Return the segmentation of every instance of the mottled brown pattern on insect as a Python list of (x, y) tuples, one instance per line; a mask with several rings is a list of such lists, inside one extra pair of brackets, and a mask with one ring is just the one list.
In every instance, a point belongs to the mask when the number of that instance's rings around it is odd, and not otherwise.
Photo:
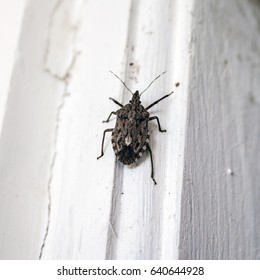
[(150, 153), (151, 163), (151, 177), (156, 185), (154, 177), (153, 158), (151, 149), (149, 145), (149, 139), (150, 135), (148, 127), (148, 122), (155, 119), (157, 120), (158, 126), (160, 132), (166, 132), (166, 130), (162, 130), (160, 124), (159, 120), (157, 116), (150, 117), (148, 110), (159, 102), (173, 93), (166, 95), (151, 104), (146, 108), (141, 105), (140, 97), (143, 92), (145, 92), (155, 80), (159, 78), (163, 73), (154, 79), (145, 90), (141, 93), (137, 91), (134, 94), (119, 77), (112, 72), (124, 85), (133, 95), (131, 100), (125, 106), (121, 104), (117, 101), (110, 97), (117, 105), (121, 107), (119, 110), (111, 112), (109, 116), (105, 122), (108, 122), (113, 113), (117, 118), (115, 128), (106, 129), (103, 134), (101, 149), (101, 155), (97, 159), (103, 156), (104, 153), (103, 150), (105, 135), (106, 132), (112, 132), (112, 146), (116, 156), (118, 160), (124, 164), (129, 165), (137, 161), (143, 154), (146, 150)]
[(139, 93), (137, 91), (133, 97), (129, 104), (120, 109), (116, 112), (117, 118), (116, 124), (114, 129), (112, 133), (112, 145), (115, 153), (119, 161), (123, 163), (128, 165), (134, 163), (137, 159), (141, 157), (143, 153), (146, 149), (147, 144), (149, 140), (149, 134), (148, 127), (149, 113), (145, 109), (140, 103)]

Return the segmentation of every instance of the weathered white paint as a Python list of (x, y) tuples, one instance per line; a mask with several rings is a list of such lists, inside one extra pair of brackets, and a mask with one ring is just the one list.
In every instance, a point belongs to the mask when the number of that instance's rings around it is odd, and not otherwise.
[[(257, 1), (203, 1), (193, 6), (193, 0), (126, 0), (87, 0), (28, 0), (17, 50), (19, 55), (14, 67), (3, 125), (0, 146), (0, 259), (139, 259), (216, 258), (259, 258), (259, 182), (259, 153), (257, 149), (259, 134), (259, 56), (258, 6)], [(115, 117), (107, 125), (101, 122), (113, 110), (119, 108), (107, 98), (112, 97), (125, 104), (131, 97), (118, 80), (107, 71), (111, 69), (123, 78), (132, 90), (143, 90), (153, 78), (162, 72), (168, 70), (142, 97), (143, 104), (147, 105), (173, 90), (174, 94), (151, 109), (151, 114), (159, 116), (162, 127), (167, 129), (167, 133), (159, 133), (156, 122), (151, 122), (151, 145), (153, 152), (156, 178), (158, 185), (154, 186), (150, 176), (150, 159), (146, 155), (135, 167), (124, 166), (115, 161), (108, 133), (105, 143), (105, 156), (98, 161), (103, 130), (114, 126)], [(180, 82), (180, 86), (175, 89), (175, 82)]]
[(180, 258), (191, 259), (260, 259), (260, 151), (259, 147), (260, 139), (260, 10), (260, 1), (231, 1), (198, 1), (193, 12), (192, 51), (188, 113), (188, 122), (186, 138), (184, 178), (183, 184), (181, 225), (180, 232)]
[[(69, 80), (66, 91), (69, 95), (64, 102), (60, 112), (60, 119), (56, 147), (56, 156), (52, 171), (52, 179), (50, 183), (51, 205), (50, 226), (43, 253), (43, 258), (104, 259), (106, 254), (107, 231), (110, 226), (109, 218), (114, 168), (114, 158), (111, 150), (110, 157), (105, 157), (100, 161), (96, 161), (100, 151), (101, 137), (105, 126), (102, 121), (114, 106), (108, 98), (114, 91), (117, 99), (119, 95), (120, 83), (115, 83), (108, 70), (111, 68), (116, 70), (121, 68), (120, 64), (124, 57), (129, 7), (130, 2), (114, 1), (110, 2), (104, 1), (90, 1), (79, 3), (80, 19), (77, 28), (78, 33), (74, 40), (75, 50), (80, 53), (77, 62)], [(116, 10), (120, 11), (120, 16), (112, 19), (111, 16)], [(66, 13), (66, 6), (60, 8), (59, 13)], [(69, 12), (75, 3), (67, 7)], [(53, 57), (55, 57), (55, 49), (53, 49)], [(108, 144), (106, 151), (109, 156)], [(57, 28), (57, 33), (63, 32)]]
[[(188, 64), (182, 64), (183, 59), (188, 62), (189, 22), (191, 5), (189, 1), (141, 1), (85, 1), (59, 0), (57, 1), (29, 1), (24, 17), (23, 28), (18, 48), (20, 55), (15, 66), (4, 124), (0, 149), (1, 206), (0, 227), (2, 231), (0, 242), (1, 258), (46, 258), (61, 259), (65, 258), (88, 259), (121, 258), (134, 259), (178, 258), (179, 203), (182, 173), (182, 165), (177, 163), (183, 154), (185, 119), (185, 104), (188, 81)], [(181, 86), (171, 98), (154, 108), (151, 112), (159, 116), (163, 127), (169, 129), (167, 134), (158, 133), (157, 123), (152, 123), (152, 145), (155, 167), (155, 175), (158, 185), (154, 186), (150, 177), (150, 160), (146, 156), (136, 168), (124, 167), (116, 162), (107, 136), (105, 148), (105, 156), (97, 162), (96, 158), (100, 152), (101, 139), (103, 130), (114, 125), (114, 119), (107, 126), (101, 122), (117, 106), (108, 100), (109, 95), (126, 103), (130, 98), (129, 93), (122, 90), (122, 85), (109, 72), (110, 68), (124, 78), (130, 87), (144, 89), (157, 74), (168, 71), (142, 98), (145, 105), (172, 91), (175, 82), (181, 82)], [(178, 48), (174, 41), (180, 41)], [(135, 63), (130, 67), (129, 62)]]

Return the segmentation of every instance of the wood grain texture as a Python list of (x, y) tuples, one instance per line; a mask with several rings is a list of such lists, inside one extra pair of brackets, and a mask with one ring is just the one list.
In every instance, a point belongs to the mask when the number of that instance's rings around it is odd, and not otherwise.
[(193, 12), (192, 49), (192, 56), (188, 103), (188, 117), (186, 135), (182, 205), (179, 254), (181, 259), (260, 259), (260, 253), (260, 151), (259, 147), (260, 133), (260, 27), (260, 1), (197, 1)]

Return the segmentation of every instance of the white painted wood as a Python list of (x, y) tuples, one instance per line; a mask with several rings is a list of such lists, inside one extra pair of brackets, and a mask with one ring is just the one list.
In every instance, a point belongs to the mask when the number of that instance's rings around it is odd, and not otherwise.
[[(141, 91), (150, 83), (153, 78), (167, 69), (167, 74), (159, 79), (142, 97), (142, 101), (146, 106), (168, 93), (175, 88), (174, 83), (181, 80), (181, 87), (177, 89), (175, 94), (150, 110), (151, 114), (159, 116), (162, 127), (167, 128), (167, 134), (160, 133), (156, 123), (149, 123), (152, 131), (151, 142), (155, 167), (155, 175), (158, 185), (155, 187), (150, 177), (151, 168), (149, 156), (145, 156), (136, 167), (122, 167), (120, 163), (116, 165), (116, 174), (112, 205), (111, 218), (113, 229), (110, 229), (109, 238), (110, 245), (107, 258), (128, 259), (167, 259), (178, 258), (179, 202), (181, 193), (182, 177), (182, 160), (186, 114), (185, 110), (189, 63), (188, 49), (190, 36), (189, 15), (193, 3), (186, 1), (132, 1), (132, 13), (129, 21), (131, 26), (129, 31), (127, 64), (134, 63), (134, 68), (127, 68), (126, 76), (131, 73), (128, 83), (133, 90), (140, 89)], [(129, 95), (123, 101), (129, 100)], [(179, 46), (174, 42), (178, 42)]]
[(188, 119), (184, 165), (184, 173), (180, 235), (180, 258), (189, 259), (260, 259), (260, 182), (260, 90), (260, 31), (259, 27), (260, 19), (260, 1), (231, 1), (198, 1), (193, 12), (192, 53), (193, 58), (191, 65)]
[[(106, 254), (107, 231), (110, 226), (109, 218), (114, 169), (114, 156), (106, 143), (106, 156), (100, 161), (96, 161), (100, 151), (101, 138), (105, 126), (102, 122), (115, 106), (107, 99), (111, 94), (116, 98), (120, 97), (120, 84), (116, 82), (108, 71), (111, 68), (118, 72), (124, 59), (125, 44), (126, 40), (129, 8), (130, 2), (114, 1), (110, 2), (104, 1), (90, 1), (79, 3), (80, 20), (77, 29), (77, 35), (73, 43), (80, 54), (67, 86), (68, 97), (64, 101), (60, 114), (60, 121), (56, 145), (56, 156), (52, 171), (52, 179), (50, 183), (51, 203), (50, 225), (43, 252), (43, 258), (104, 259)], [(74, 4), (68, 2), (68, 6), (60, 7), (58, 12), (62, 14), (70, 12)], [(115, 14), (116, 9), (120, 11), (120, 16), (111, 19), (111, 14)], [(55, 46), (53, 50), (53, 58), (59, 47)], [(56, 32), (63, 32), (57, 28)], [(52, 32), (55, 38), (56, 33)], [(116, 34), (113, 30), (117, 30)]]
[(21, 27), (22, 25), (22, 20), (26, 3), (26, 0), (8, 0), (10, 1), (0, 0), (0, 36), (1, 40), (0, 53), (0, 75), (1, 79), (0, 88), (0, 134), (3, 121), (5, 110), (6, 99), (7, 99), (13, 66), (16, 56), (16, 49)]
[(16, 61), (7, 102), (7, 109), (5, 113), (1, 137), (0, 154), (0, 203), (1, 207), (0, 224), (1, 233), (0, 246), (0, 252), (1, 258), (22, 259), (36, 259), (39, 255), (46, 228), (48, 203), (48, 187), (54, 150), (55, 132), (57, 109), (64, 90), (64, 85), (44, 71), (44, 59), (48, 26), (48, 21), (52, 8), (52, 1), (30, 1), (25, 12), (18, 50), (19, 55)]
[[(121, 258), (132, 259), (178, 258), (178, 241), (179, 205), (171, 202), (180, 199), (182, 171), (181, 165), (176, 164), (183, 152), (185, 121), (186, 110), (177, 110), (184, 107), (188, 83), (188, 63), (177, 68), (179, 56), (188, 62), (189, 24), (191, 4), (187, 1), (165, 1), (162, 6), (160, 1), (81, 1), (62, 0), (58, 1), (29, 1), (24, 18), (23, 27), (18, 48), (20, 55), (16, 63), (8, 101), (8, 110), (5, 115), (0, 151), (1, 209), (0, 227), (2, 231), (0, 243), (1, 258), (90, 259)], [(181, 86), (171, 98), (154, 108), (151, 113), (159, 115), (163, 127), (169, 129), (167, 134), (160, 134), (156, 124), (150, 124), (153, 131), (152, 140), (156, 179), (159, 185), (154, 186), (150, 176), (150, 160), (146, 156), (137, 167), (125, 167), (115, 162), (108, 135), (105, 146), (105, 156), (97, 162), (103, 130), (114, 125), (114, 120), (107, 125), (100, 122), (118, 107), (107, 99), (111, 96), (125, 103), (130, 99), (129, 93), (124, 91), (120, 82), (108, 72), (109, 68), (125, 79), (129, 87), (144, 89), (155, 76), (167, 69), (168, 73), (159, 80), (144, 95), (143, 101), (146, 105), (170, 92), (177, 81), (181, 81)], [(178, 39), (182, 43), (177, 47), (174, 41)], [(170, 149), (171, 157), (165, 152)], [(181, 121), (173, 122), (177, 118)]]
[[(105, 155), (101, 160), (96, 161), (96, 157), (99, 153), (102, 135), (102, 131), (113, 124), (104, 125), (99, 122), (106, 117), (115, 105), (108, 102), (108, 98), (114, 90), (111, 86), (121, 88), (120, 83), (107, 73), (107, 68), (120, 69), (123, 61), (126, 81), (130, 71), (133, 78), (149, 70), (138, 68), (142, 65), (147, 65), (147, 69), (160, 68), (160, 72), (167, 68), (170, 78), (174, 59), (170, 59), (168, 64), (166, 56), (154, 65), (146, 60), (142, 62), (143, 53), (138, 54), (139, 48), (133, 34), (140, 34), (140, 44), (149, 46), (156, 45), (162, 31), (155, 29), (143, 30), (144, 22), (137, 23), (141, 28), (137, 28), (135, 23), (145, 17), (148, 24), (151, 18), (140, 13), (139, 9), (145, 11), (149, 5), (148, 1), (142, 3), (132, 2), (130, 15), (130, 2), (126, 5), (115, 1), (113, 6), (104, 6), (104, 12), (101, 16), (103, 21), (99, 21), (95, 16), (99, 11), (100, 3), (89, 2), (81, 10), (84, 20), (78, 34), (78, 42), (82, 47), (77, 69), (69, 83), (72, 93), (62, 110), (63, 117), (59, 127), (59, 137), (56, 144), (57, 152), (50, 189), (51, 193), (51, 207), (50, 226), (46, 240), (43, 257), (48, 258), (94, 258), (143, 259), (160, 257), (161, 251), (160, 246), (168, 249), (164, 242), (169, 244), (168, 240), (162, 241), (160, 231), (161, 227), (156, 217), (151, 223), (153, 213), (166, 219), (176, 212), (167, 211), (163, 212), (159, 187), (154, 187), (150, 177), (150, 162), (148, 157), (142, 168), (124, 168), (116, 163), (115, 172), (112, 165), (108, 166), (109, 162), (114, 162), (114, 154), (107, 144)], [(157, 96), (147, 96), (149, 102), (165, 94), (167, 89), (159, 87)], [(166, 256), (177, 257), (177, 241), (175, 236), (175, 248), (170, 249)], [(163, 22), (162, 30), (171, 26), (172, 22), (169, 14)], [(156, 225), (158, 240), (151, 241), (149, 236)], [(109, 15), (114, 13), (117, 8), (121, 17), (112, 22)], [(159, 71), (155, 71), (142, 86), (146, 86)], [(158, 196), (155, 210), (152, 205), (153, 194)], [(107, 30), (113, 30), (120, 25), (120, 30), (112, 36)], [(158, 51), (163, 54), (165, 49), (152, 49), (149, 57)], [(167, 2), (160, 16), (170, 8), (174, 8)], [(160, 2), (156, 1), (153, 8), (154, 12), (151, 17), (155, 15)], [(130, 98), (126, 91), (123, 96), (125, 102)], [(172, 89), (174, 82), (173, 78), (166, 92)], [(134, 62), (134, 70), (129, 69), (129, 62)], [(158, 33), (157, 37), (150, 39), (150, 33)], [(100, 33), (99, 37), (92, 29), (93, 25)], [(100, 56), (88, 57), (88, 53), (96, 53)], [(185, 112), (178, 111), (181, 117), (185, 120)], [(146, 203), (150, 205), (150, 210), (144, 211)], [(155, 161), (159, 171), (159, 156)], [(129, 79), (129, 86), (139, 86), (138, 83), (132, 85)], [(163, 62), (161, 67), (155, 65), (159, 62)], [(186, 37), (184, 37), (184, 44), (188, 45)], [(184, 75), (185, 66), (182, 71), (179, 75)], [(61, 247), (59, 238), (63, 235)], [(122, 99), (119, 92), (117, 99)], [(172, 236), (167, 238), (172, 242)], [(99, 84), (100, 79), (105, 82)], [(140, 181), (135, 183), (136, 177)], [(60, 218), (64, 214), (65, 220)], [(146, 221), (147, 215), (151, 217)], [(184, 102), (181, 97), (179, 102)], [(157, 127), (153, 126), (156, 133)], [(110, 142), (107, 137), (106, 143)]]
[[(113, 0), (109, 1), (101, 0), (29, 0), (24, 14), (17, 51), (19, 55), (12, 70), (10, 61), (9, 71), (12, 75), (9, 94), (0, 101), (2, 108), (7, 104), (1, 133), (0, 156), (0, 259), (167, 259), (188, 258), (259, 258), (259, 203), (259, 156), (257, 142), (259, 135), (259, 57), (258, 2), (248, 1), (193, 2), (189, 0)], [(115, 126), (115, 117), (107, 125), (101, 122), (118, 106), (109, 100), (110, 96), (125, 104), (131, 98), (130, 94), (115, 77), (108, 73), (110, 69), (117, 73), (133, 91), (142, 90), (161, 72), (168, 71), (141, 96), (143, 104), (148, 105), (174, 89), (175, 93), (150, 110), (151, 114), (159, 117), (162, 127), (167, 129), (167, 133), (159, 133), (156, 121), (150, 123), (156, 180), (158, 184), (154, 186), (150, 176), (151, 169), (149, 156), (145, 156), (134, 166), (124, 166), (116, 161), (108, 134), (105, 141), (105, 155), (98, 161), (103, 130)], [(14, 38), (19, 32), (17, 20)], [(10, 74), (5, 79), (8, 89)], [(177, 89), (175, 82), (181, 82)]]

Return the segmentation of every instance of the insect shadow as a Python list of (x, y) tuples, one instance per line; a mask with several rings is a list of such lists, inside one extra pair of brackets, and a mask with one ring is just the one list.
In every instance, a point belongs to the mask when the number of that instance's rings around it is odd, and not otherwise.
[(149, 146), (150, 134), (148, 127), (148, 122), (153, 120), (157, 121), (159, 132), (167, 132), (163, 128), (162, 130), (158, 116), (150, 116), (148, 110), (155, 105), (172, 94), (172, 92), (155, 101), (145, 108), (141, 104), (140, 97), (159, 77), (166, 73), (166, 71), (158, 76), (140, 93), (137, 90), (134, 94), (121, 79), (114, 73), (110, 71), (113, 75), (119, 79), (125, 87), (132, 95), (132, 99), (125, 105), (123, 105), (113, 98), (109, 98), (121, 108), (116, 111), (112, 111), (104, 122), (108, 122), (113, 114), (117, 116), (115, 127), (104, 130), (101, 147), (101, 155), (97, 159), (101, 158), (104, 154), (104, 140), (107, 132), (112, 132), (112, 146), (117, 159), (124, 164), (129, 165), (137, 161), (142, 156), (145, 151), (148, 151), (150, 155), (151, 165), (151, 177), (154, 183), (157, 184), (154, 178), (154, 170), (153, 157), (150, 145)]

